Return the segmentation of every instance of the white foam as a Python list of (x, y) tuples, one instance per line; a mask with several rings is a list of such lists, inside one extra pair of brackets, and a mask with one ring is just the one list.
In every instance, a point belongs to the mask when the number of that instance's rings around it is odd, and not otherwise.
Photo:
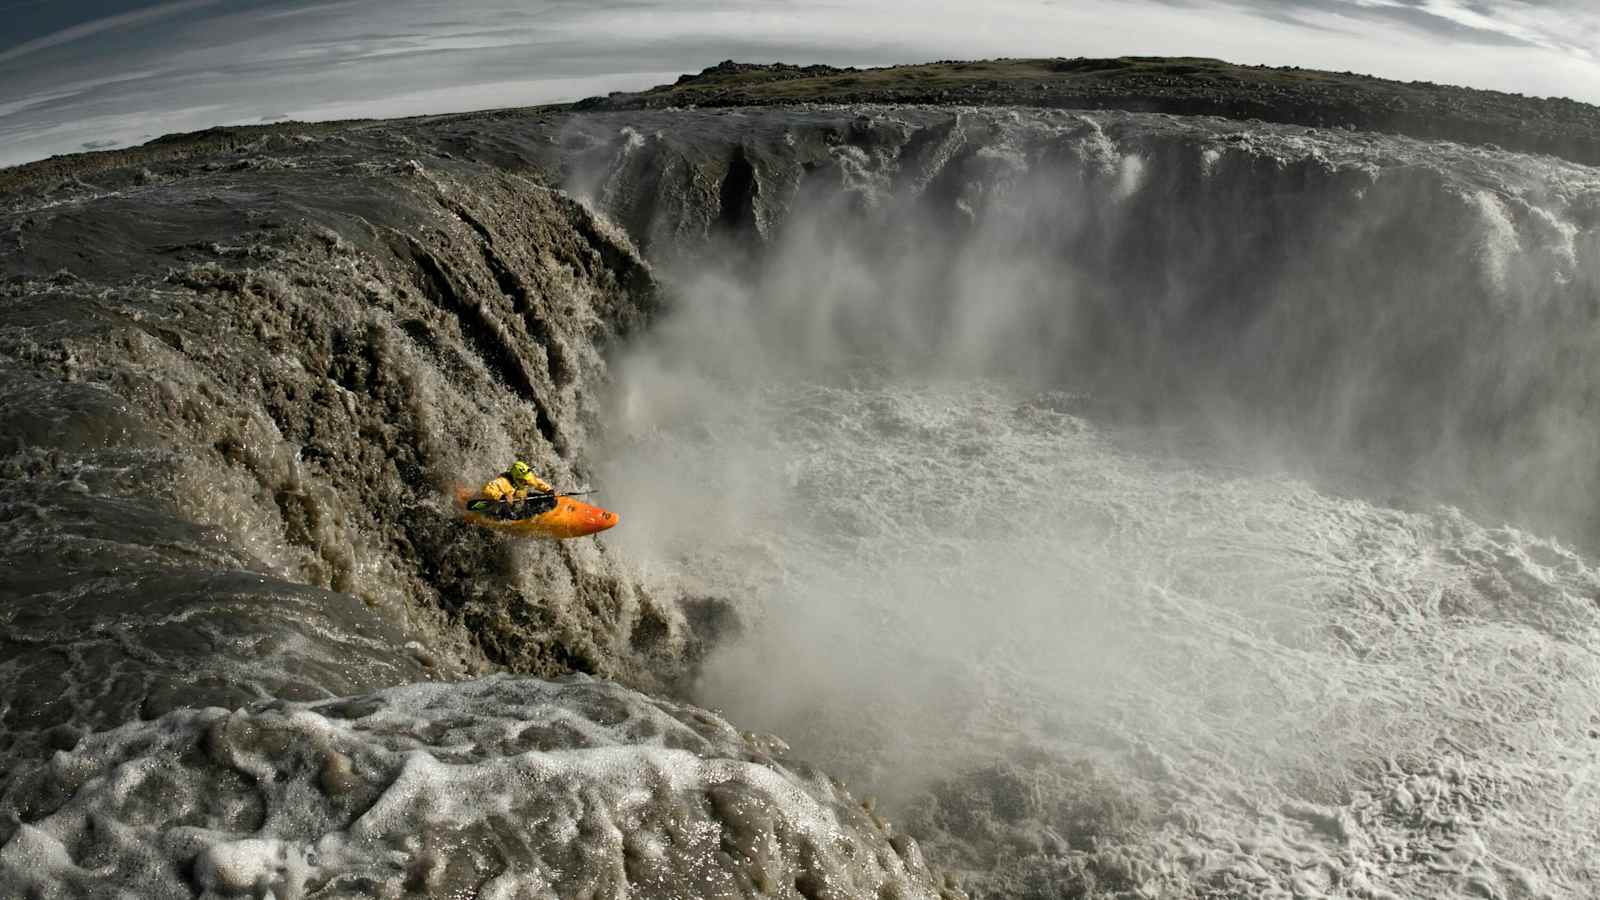
[(1469, 200), (1479, 216), (1483, 226), (1478, 251), (1478, 257), (1483, 268), (1484, 277), (1499, 291), (1505, 291), (1512, 257), (1520, 250), (1517, 231), (1501, 199), (1489, 191), (1478, 191), (1469, 196)]
[[(313, 704), (271, 704), (242, 712), (186, 711), (86, 738), (73, 752), (90, 776), (63, 796), (46, 783), (22, 802), (60, 805), (34, 825), (23, 825), (0, 850), (0, 894), (36, 882), (48, 884), (75, 865), (66, 846), (114, 833), (120, 849), (105, 873), (149, 897), (184, 890), (181, 873), (192, 872), (192, 889), (219, 895), (302, 898), (316, 885), (350, 882), (397, 893), (418, 882), (434, 897), (470, 888), (487, 896), (572, 896), (587, 889), (620, 896), (636, 876), (677, 896), (734, 890), (742, 878), (760, 877), (775, 885), (805, 874), (852, 896), (877, 896), (881, 889), (932, 900), (931, 876), (916, 857), (903, 861), (846, 794), (789, 770), (717, 717), (581, 678), (560, 685), (528, 679), (496, 678), (462, 684), (416, 685), (362, 698)], [(724, 842), (767, 849), (756, 856), (722, 853)], [(239, 835), (226, 824), (258, 830)]]
[(281, 900), (299, 900), (304, 896), (307, 877), (312, 871), (301, 848), (271, 838), (254, 838), (212, 845), (198, 855), (195, 861), (195, 881), (204, 890), (227, 894), (255, 893), (259, 896), (271, 896)]
[[(1397, 789), (1417, 763), (1377, 780), (1364, 773), (1381, 759), (1429, 760), (1449, 773), (1406, 789), (1436, 827), (1459, 831), (1467, 807), (1492, 858), (1526, 868), (1542, 860), (1571, 888), (1595, 811), (1561, 785), (1586, 745), (1586, 693), (1600, 688), (1600, 663), (1585, 649), (1600, 633), (1592, 597), (1600, 576), (1565, 548), (1512, 530), (1486, 531), (1453, 510), (1406, 514), (1324, 494), (1287, 476), (1253, 476), (1171, 460), (996, 385), (927, 387), (866, 382), (853, 388), (798, 384), (760, 394), (711, 440), (658, 431), (627, 451), (649, 461), (693, 449), (703, 502), (746, 503), (739, 538), (676, 557), (687, 582), (733, 593), (761, 584), (767, 618), (746, 640), (712, 660), (701, 695), (745, 725), (786, 735), (809, 757), (908, 808), (932, 780), (1004, 758), (1017, 743), (1112, 766), (1120, 780), (1189, 798), (1200, 812), (1199, 831), (1257, 842), (1189, 872), (1196, 883), (1263, 858), (1284, 860), (1261, 876), (1287, 890), (1314, 888), (1300, 873), (1313, 863), (1404, 896), (1420, 885), (1380, 848), (1423, 839), (1407, 813), (1378, 813), (1371, 792)], [(789, 487), (770, 501), (716, 475), (755, 465), (766, 474), (755, 482)], [(1213, 799), (1236, 791), (1282, 811), (1268, 824)], [(749, 573), (748, 541), (771, 546), (765, 575)], [(1463, 877), (1505, 881), (1492, 864), (1458, 863)], [(1130, 848), (1142, 863), (1198, 840), (1175, 832), (1170, 851)], [(1552, 835), (1533, 823), (1553, 814), (1573, 823)], [(627, 458), (614, 461), (607, 479), (628, 478)]]
[(32, 825), (22, 824), (12, 839), (0, 848), (0, 867), (5, 867), (34, 879), (40, 876), (57, 875), (76, 868), (65, 846), (57, 839), (46, 831)]

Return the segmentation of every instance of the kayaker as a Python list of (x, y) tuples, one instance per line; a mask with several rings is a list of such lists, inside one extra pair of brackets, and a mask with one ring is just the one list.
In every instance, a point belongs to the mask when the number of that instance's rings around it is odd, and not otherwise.
[(555, 490), (552, 485), (534, 473), (525, 462), (516, 459), (508, 469), (484, 485), (477, 498), (470, 503), (468, 508), (477, 512), (489, 511), (492, 505), (501, 519), (523, 518), (543, 512), (555, 505)]

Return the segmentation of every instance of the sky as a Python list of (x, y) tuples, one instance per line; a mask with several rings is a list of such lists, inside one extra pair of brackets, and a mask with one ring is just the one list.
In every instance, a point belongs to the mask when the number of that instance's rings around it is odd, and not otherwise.
[(567, 101), (612, 91), (643, 89), (731, 58), (739, 61), (879, 65), (957, 58), (1170, 55), (1212, 56), (1243, 64), (1296, 65), (1600, 102), (1600, 0), (976, 0), (940, 3), (923, 0), (554, 0), (550, 2), (468, 0), (0, 0), (0, 167), (79, 150), (136, 144), (158, 135), (228, 124), (424, 114)]

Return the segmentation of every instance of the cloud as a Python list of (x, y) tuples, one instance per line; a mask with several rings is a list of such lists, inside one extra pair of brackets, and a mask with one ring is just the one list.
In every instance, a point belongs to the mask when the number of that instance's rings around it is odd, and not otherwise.
[[(1600, 36), (1600, 10), (1587, 0), (1511, 0), (1494, 4), (1481, 0), (1217, 0), (1223, 4), (1244, 10), (1264, 18), (1314, 29), (1337, 28), (1340, 19), (1347, 30), (1358, 30), (1361, 25), (1397, 26), (1460, 45), (1540, 47), (1593, 56), (1596, 36)], [(1195, 0), (1160, 0), (1171, 5), (1193, 7)]]
[(41, 50), (89, 38), (109, 31), (147, 24), (151, 22), (208, 7), (218, 6), (223, 0), (174, 0), (174, 1), (80, 23), (25, 42), (0, 52), (0, 65)]

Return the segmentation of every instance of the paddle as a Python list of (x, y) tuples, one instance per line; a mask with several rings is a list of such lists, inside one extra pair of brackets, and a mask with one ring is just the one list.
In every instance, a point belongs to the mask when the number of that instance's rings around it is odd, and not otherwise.
[[(592, 489), (586, 489), (581, 491), (561, 492), (529, 492), (523, 499), (512, 501), (513, 508), (519, 508), (520, 514), (512, 516), (517, 519), (527, 518), (540, 514), (554, 508), (556, 500), (566, 497), (584, 496), (596, 492)], [(531, 513), (526, 512), (530, 503), (536, 503), (540, 506)], [(548, 502), (549, 506), (544, 506), (543, 502)]]
[[(521, 500), (510, 501), (510, 506), (526, 510), (529, 501), (550, 501), (551, 505), (529, 514), (525, 512), (509, 517), (515, 519), (526, 518), (543, 513), (554, 507), (554, 501), (564, 497), (584, 496), (597, 492), (592, 488), (578, 491), (562, 492), (530, 492)], [(488, 513), (499, 508), (500, 502), (481, 499), (468, 502), (467, 509), (473, 512)]]

